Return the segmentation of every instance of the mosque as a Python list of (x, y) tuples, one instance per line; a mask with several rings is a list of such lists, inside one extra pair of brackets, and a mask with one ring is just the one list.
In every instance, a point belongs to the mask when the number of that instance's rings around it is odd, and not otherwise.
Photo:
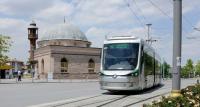
[[(35, 66), (35, 75), (39, 78), (66, 79), (70, 78), (74, 79), (91, 78), (93, 79), (98, 77), (98, 73), (100, 69), (100, 58), (101, 48), (99, 48), (91, 47), (92, 42), (90, 42), (82, 31), (71, 23), (62, 23), (50, 28), (46, 28), (48, 29), (41, 37), (37, 42), (38, 47), (34, 49), (34, 53), (30, 53), (30, 57), (33, 57), (36, 62), (37, 62)], [(30, 37), (29, 41), (31, 37), (38, 36), (38, 29), (35, 22), (32, 22), (28, 28), (28, 33)], [(33, 46), (34, 44), (30, 45)]]

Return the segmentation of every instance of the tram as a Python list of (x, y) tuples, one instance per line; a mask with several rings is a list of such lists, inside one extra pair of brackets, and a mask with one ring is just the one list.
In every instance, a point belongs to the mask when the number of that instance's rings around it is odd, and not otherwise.
[(144, 40), (136, 37), (130, 36), (118, 36), (114, 37), (110, 37), (104, 41), (104, 45), (102, 49), (101, 61), (100, 76), (100, 85), (101, 89), (106, 90), (112, 91), (119, 90), (142, 90), (146, 88), (148, 88), (161, 84), (162, 72), (161, 58), (160, 57), (150, 45)]

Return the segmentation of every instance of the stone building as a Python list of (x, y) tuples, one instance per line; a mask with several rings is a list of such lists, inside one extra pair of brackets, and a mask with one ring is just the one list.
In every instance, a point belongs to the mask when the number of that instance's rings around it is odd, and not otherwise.
[(35, 75), (39, 78), (59, 79), (60, 78), (65, 79), (70, 78), (74, 78), (78, 79), (83, 78), (96, 78), (98, 77), (98, 73), (100, 69), (100, 54), (101, 50), (102, 49), (98, 48), (91, 47), (91, 43), (87, 38), (83, 32), (73, 25), (69, 23), (62, 23), (64, 24), (55, 25), (55, 27), (49, 28), (41, 37), (38, 42), (37, 41), (38, 47), (34, 52), (34, 60), (38, 62), (37, 63), (35, 67), (36, 70)]
[(23, 71), (24, 66), (25, 66), (23, 61), (22, 61), (15, 59), (10, 59), (12, 60), (8, 61), (8, 66), (9, 64), (12, 68), (9, 70), (8, 70), (7, 74), (7, 78), (12, 78), (17, 76), (17, 74), (18, 70)]
[(3, 79), (10, 79), (16, 77), (17, 75), (18, 70), (23, 71), (24, 66), (24, 62), (22, 61), (20, 61), (15, 58), (16, 59), (10, 59), (4, 66), (0, 66), (0, 78)]

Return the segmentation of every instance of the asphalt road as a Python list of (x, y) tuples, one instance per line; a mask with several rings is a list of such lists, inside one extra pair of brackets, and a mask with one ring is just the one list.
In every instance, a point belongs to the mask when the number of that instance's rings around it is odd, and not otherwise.
[(99, 89), (99, 84), (96, 82), (77, 82), (75, 83), (30, 83), (10, 84), (0, 84), (0, 107), (24, 107), (37, 104), (49, 102), (66, 99), (69, 98), (73, 98), (78, 97), (91, 95), (104, 93), (105, 91)]
[[(123, 93), (121, 93), (116, 96), (115, 94), (114, 97), (110, 94), (104, 94), (109, 92), (102, 90), (99, 89), (99, 83), (97, 82), (75, 82), (71, 83), (67, 82), (65, 83), (29, 83), (9, 84), (0, 84), (0, 102), (1, 102), (0, 106), (3, 107), (24, 107), (32, 105), (36, 105), (51, 102), (62, 100), (66, 100), (69, 99), (69, 101), (79, 98), (83, 97), (92, 96), (97, 96), (99, 95), (103, 97), (100, 99), (108, 98), (112, 98), (110, 99), (111, 101), (113, 97), (117, 99), (125, 95), (120, 95)], [(168, 81), (163, 81), (163, 86), (159, 88), (155, 88), (151, 90), (149, 90), (143, 94), (139, 94), (139, 95), (135, 94), (129, 95), (124, 99), (129, 99), (125, 101), (127, 101), (133, 98), (138, 98), (141, 100), (147, 98), (148, 96), (150, 97), (156, 93), (167, 92), (171, 91), (171, 80), (166, 80)], [(183, 88), (191, 84), (197, 83), (195, 79), (185, 79), (183, 80), (182, 81), (182, 88)], [(118, 101), (119, 104), (121, 102), (119, 101)], [(118, 102), (113, 103), (115, 104)], [(129, 103), (131, 102), (126, 102)]]

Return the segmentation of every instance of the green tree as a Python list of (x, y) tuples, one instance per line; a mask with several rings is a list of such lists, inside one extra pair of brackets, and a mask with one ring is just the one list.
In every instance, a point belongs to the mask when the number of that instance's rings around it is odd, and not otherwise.
[(181, 77), (184, 78), (188, 78), (189, 76), (189, 72), (184, 65), (181, 69)]
[(200, 60), (198, 60), (196, 65), (195, 68), (196, 75), (200, 76)]
[(170, 66), (170, 65), (166, 63), (168, 62), (164, 62), (163, 64), (163, 68), (164, 78), (168, 78), (171, 77), (169, 72), (171, 67)]
[(181, 76), (183, 77), (187, 77), (185, 78), (189, 77), (192, 77), (193, 73), (194, 75), (194, 70), (193, 61), (190, 59), (188, 59), (186, 65), (181, 69), (182, 71), (181, 72)]
[(0, 35), (0, 66), (4, 65), (7, 61), (8, 60), (8, 56), (5, 54), (10, 51), (9, 50), (9, 49), (11, 45), (10, 37), (9, 36), (5, 36), (1, 34)]

